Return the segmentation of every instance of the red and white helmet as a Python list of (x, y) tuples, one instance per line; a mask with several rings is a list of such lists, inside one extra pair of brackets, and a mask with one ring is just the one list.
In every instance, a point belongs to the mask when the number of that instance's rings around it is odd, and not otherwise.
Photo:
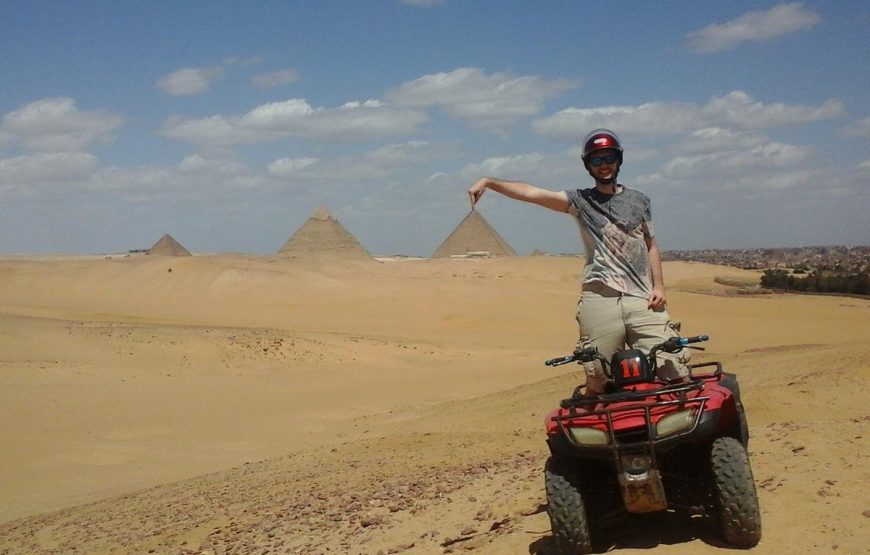
[[(591, 176), (598, 182), (606, 184), (616, 184), (619, 170), (623, 161), (623, 148), (620, 140), (616, 134), (610, 130), (602, 128), (598, 128), (590, 132), (584, 140), (582, 153), (581, 157), (585, 167)], [(599, 179), (592, 170), (588, 161), (589, 157), (593, 152), (606, 149), (615, 151), (619, 164), (611, 177), (604, 180)]]
[(607, 149), (616, 150), (620, 163), (622, 162), (623, 152), (623, 148), (620, 140), (614, 131), (602, 128), (591, 131), (584, 140), (582, 154), (581, 156), (585, 163), (589, 154), (595, 151)]

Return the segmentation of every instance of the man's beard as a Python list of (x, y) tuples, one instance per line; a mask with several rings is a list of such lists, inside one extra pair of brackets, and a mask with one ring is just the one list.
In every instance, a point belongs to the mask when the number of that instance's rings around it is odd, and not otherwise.
[(613, 173), (611, 177), (605, 179), (599, 177), (595, 177), (596, 184), (599, 184), (608, 186), (617, 184), (618, 170)]

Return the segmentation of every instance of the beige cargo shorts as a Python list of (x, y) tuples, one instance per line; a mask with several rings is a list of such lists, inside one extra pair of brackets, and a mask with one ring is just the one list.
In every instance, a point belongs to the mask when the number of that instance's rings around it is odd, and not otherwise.
[[(609, 361), (614, 353), (625, 348), (637, 348), (647, 353), (656, 345), (670, 338), (680, 336), (680, 322), (672, 320), (666, 308), (656, 310), (648, 309), (648, 299), (626, 295), (597, 282), (585, 284), (578, 304), (576, 316), (580, 332), (578, 347), (593, 345)], [(657, 353), (658, 375), (661, 379), (670, 380), (688, 376), (689, 372), (687, 365), (690, 359), (690, 351), (684, 348), (677, 353)], [(587, 368), (587, 391), (598, 392), (602, 391), (607, 378), (597, 370)]]

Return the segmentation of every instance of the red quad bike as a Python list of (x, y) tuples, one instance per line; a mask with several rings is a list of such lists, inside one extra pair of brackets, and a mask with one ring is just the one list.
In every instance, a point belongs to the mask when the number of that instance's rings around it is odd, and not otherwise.
[(719, 361), (690, 365), (689, 381), (670, 382), (657, 376), (656, 352), (676, 352), (694, 343), (708, 340), (707, 336), (671, 338), (645, 354), (636, 348), (617, 352), (609, 362), (592, 346), (586, 346), (565, 357), (548, 360), (545, 364), (552, 366), (576, 362), (585, 366), (600, 364), (609, 379), (604, 395), (585, 396), (581, 385), (546, 418), (547, 440), (551, 453), (544, 470), (549, 515), (557, 553), (564, 555), (587, 554), (592, 550), (591, 531), (613, 522), (619, 515), (671, 510), (703, 515), (717, 520), (725, 542), (745, 548), (758, 544), (761, 534), (760, 510), (747, 452), (748, 428), (735, 374), (725, 373)]

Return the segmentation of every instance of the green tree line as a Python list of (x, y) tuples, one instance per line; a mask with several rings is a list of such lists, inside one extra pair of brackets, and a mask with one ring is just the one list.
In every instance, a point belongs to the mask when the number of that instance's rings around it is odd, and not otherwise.
[(807, 275), (800, 277), (781, 269), (764, 270), (761, 280), (762, 288), (777, 289), (816, 293), (841, 293), (863, 295), (870, 295), (870, 280), (866, 272), (847, 274), (814, 271)]

